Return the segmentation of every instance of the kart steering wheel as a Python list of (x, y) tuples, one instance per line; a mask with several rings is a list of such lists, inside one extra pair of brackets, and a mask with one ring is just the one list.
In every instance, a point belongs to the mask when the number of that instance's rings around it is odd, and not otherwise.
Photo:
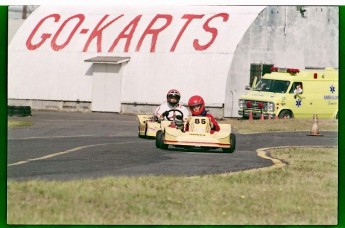
[(165, 116), (167, 120), (171, 121), (175, 120), (175, 119), (180, 119), (180, 117), (178, 118), (177, 117), (179, 116), (176, 116), (176, 115), (171, 118), (168, 117), (170, 112), (174, 112), (175, 111), (181, 114), (181, 119), (182, 121), (183, 119), (183, 115), (182, 111), (176, 109), (172, 109), (168, 111), (166, 111), (164, 116)]

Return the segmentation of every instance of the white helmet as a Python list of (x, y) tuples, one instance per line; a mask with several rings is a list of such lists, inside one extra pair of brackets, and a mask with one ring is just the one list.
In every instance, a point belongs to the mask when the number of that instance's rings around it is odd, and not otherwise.
[[(172, 89), (168, 91), (167, 96), (167, 101), (170, 105), (174, 106), (179, 103), (180, 98), (181, 96), (179, 91), (175, 89)], [(174, 100), (174, 101), (171, 100), (175, 99)]]

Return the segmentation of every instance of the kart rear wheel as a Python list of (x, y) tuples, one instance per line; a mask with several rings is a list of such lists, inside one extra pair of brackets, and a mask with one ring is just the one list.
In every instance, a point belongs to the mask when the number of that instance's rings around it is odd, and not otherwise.
[(141, 135), (140, 133), (140, 129), (138, 129), (138, 137), (141, 138), (146, 138), (145, 135)]
[(235, 151), (236, 145), (236, 138), (235, 134), (231, 133), (230, 136), (230, 148), (222, 148), (222, 151), (225, 153), (233, 153)]
[(147, 138), (147, 134), (146, 136), (147, 132), (147, 122), (145, 125), (145, 130), (144, 135), (140, 135), (140, 127), (138, 127), (138, 137), (141, 138)]

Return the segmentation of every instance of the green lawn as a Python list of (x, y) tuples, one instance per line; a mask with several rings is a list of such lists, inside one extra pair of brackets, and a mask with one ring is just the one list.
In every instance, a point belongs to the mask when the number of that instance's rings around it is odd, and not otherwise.
[(333, 225), (337, 224), (338, 176), (338, 148), (308, 148), (292, 147), (270, 150), (271, 156), (284, 162), (279, 166), (230, 174), (189, 177), (159, 176), (131, 177), (110, 177), (93, 180), (65, 181), (33, 181), (19, 182), (8, 180), (7, 193), (7, 220), (8, 224), (211, 224), (270, 225), (274, 224)]

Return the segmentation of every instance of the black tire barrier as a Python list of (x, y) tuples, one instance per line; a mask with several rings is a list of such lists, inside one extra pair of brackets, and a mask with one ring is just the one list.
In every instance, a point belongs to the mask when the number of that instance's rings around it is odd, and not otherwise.
[(8, 106), (8, 116), (16, 116), (21, 117), (30, 116), (32, 115), (31, 111), (31, 107), (29, 106)]

